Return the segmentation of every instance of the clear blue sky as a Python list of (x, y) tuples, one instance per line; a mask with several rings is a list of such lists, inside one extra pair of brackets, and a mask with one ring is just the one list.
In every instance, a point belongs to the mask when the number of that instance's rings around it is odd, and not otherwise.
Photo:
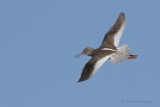
[[(125, 1), (109, 0), (78, 0), (80, 1), (72, 0), (1, 0), (0, 3), (0, 107), (160, 107), (160, 61), (160, 47), (160, 25), (160, 1), (158, 0), (151, 1), (141, 0), (129, 0)], [(127, 43), (131, 48), (131, 52), (135, 53), (139, 55), (138, 59), (134, 60), (129, 60), (117, 65), (111, 64), (108, 60), (94, 76), (87, 81), (81, 83), (77, 83), (83, 67), (90, 57), (84, 56), (74, 60), (74, 56), (88, 46), (96, 48), (100, 45), (104, 35), (112, 25), (121, 11), (125, 12), (127, 20), (126, 28), (120, 43), (120, 45)], [(147, 103), (143, 103), (146, 101), (150, 101)]]

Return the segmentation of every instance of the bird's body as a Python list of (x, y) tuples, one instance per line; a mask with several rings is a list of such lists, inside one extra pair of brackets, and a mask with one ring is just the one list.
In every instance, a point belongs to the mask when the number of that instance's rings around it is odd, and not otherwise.
[(104, 38), (100, 47), (96, 49), (90, 48), (89, 47), (84, 49), (81, 53), (75, 56), (75, 57), (79, 57), (81, 55), (87, 55), (92, 57), (89, 61), (84, 67), (82, 71), (82, 73), (80, 79), (79, 78), (78, 82), (84, 81), (90, 78), (104, 63), (106, 61), (107, 61), (109, 58), (112, 63), (118, 63), (126, 59), (131, 59), (136, 58), (137, 55), (129, 54), (129, 47), (127, 45), (123, 45), (119, 47), (118, 46), (119, 42), (126, 24), (126, 21), (125, 16), (123, 12), (121, 12), (117, 19), (115, 23), (106, 34), (104, 37)]

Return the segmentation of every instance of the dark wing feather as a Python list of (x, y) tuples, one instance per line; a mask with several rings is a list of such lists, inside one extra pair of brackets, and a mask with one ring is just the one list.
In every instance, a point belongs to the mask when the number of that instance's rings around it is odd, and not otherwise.
[(99, 58), (98, 57), (94, 57), (90, 59), (85, 65), (82, 71), (80, 79), (79, 78), (78, 82), (86, 81), (85, 80), (89, 79), (92, 75), (94, 71), (95, 67), (94, 69), (96, 62), (97, 62)]
[(107, 48), (116, 49), (117, 45), (118, 46), (120, 38), (121, 38), (123, 30), (125, 26), (125, 16), (123, 12), (121, 12), (118, 17), (115, 23), (106, 34), (104, 37), (104, 38), (100, 47), (101, 48)]

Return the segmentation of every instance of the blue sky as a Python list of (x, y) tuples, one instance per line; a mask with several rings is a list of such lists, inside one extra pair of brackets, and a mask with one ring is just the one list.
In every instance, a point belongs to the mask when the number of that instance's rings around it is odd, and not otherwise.
[[(160, 1), (156, 0), (152, 1), (137, 0), (131, 1), (103, 0), (83, 0), (79, 1), (71, 0), (1, 0), (0, 3), (0, 79), (0, 107), (83, 107), (132, 107), (156, 107), (160, 106), (159, 100), (160, 98), (160, 88), (159, 81), (160, 69), (159, 71), (160, 39), (159, 29), (160, 21), (160, 5), (159, 7)], [(77, 83), (83, 67), (90, 57), (84, 56), (74, 60), (74, 56), (88, 46), (96, 48), (100, 45), (104, 35), (112, 25), (121, 11), (125, 12), (127, 20), (126, 28), (120, 43), (120, 45), (125, 43), (129, 45), (132, 53), (135, 53), (139, 55), (136, 60), (129, 60), (117, 65), (111, 64), (108, 60), (94, 76), (87, 81), (81, 83)], [(148, 104), (144, 102), (148, 100)]]

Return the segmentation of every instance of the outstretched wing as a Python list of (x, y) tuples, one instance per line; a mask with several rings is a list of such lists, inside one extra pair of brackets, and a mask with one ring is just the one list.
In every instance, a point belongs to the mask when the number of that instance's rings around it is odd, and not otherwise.
[(126, 24), (126, 20), (125, 15), (123, 12), (121, 12), (118, 17), (115, 23), (114, 24), (106, 34), (104, 37), (104, 38), (100, 47), (103, 48), (107, 48), (116, 49), (116, 48), (118, 45), (124, 29)]
[(106, 56), (102, 58), (101, 58), (97, 56), (94, 57), (90, 59), (88, 63), (85, 64), (87, 65), (85, 65), (81, 74), (81, 76), (79, 80), (77, 81), (80, 82), (87, 80), (101, 67), (107, 59), (109, 59), (111, 55), (107, 55), (109, 56)]

